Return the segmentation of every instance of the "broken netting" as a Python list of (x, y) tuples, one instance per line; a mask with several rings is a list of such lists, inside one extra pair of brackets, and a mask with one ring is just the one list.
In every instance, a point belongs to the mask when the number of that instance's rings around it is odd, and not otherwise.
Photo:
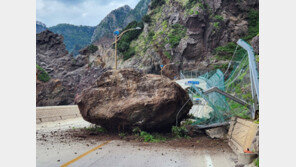
[[(251, 118), (251, 111), (247, 106), (239, 104), (233, 101), (221, 94), (216, 92), (204, 93), (208, 90), (215, 87), (227, 93), (239, 98), (249, 104), (253, 104), (253, 100), (251, 92), (250, 75), (248, 55), (247, 51), (240, 47), (236, 47), (231, 60), (228, 65), (227, 69), (224, 70), (224, 74), (220, 69), (218, 69), (211, 71), (197, 77), (198, 72), (186, 71), (181, 72), (181, 79), (187, 79), (198, 80), (200, 84), (192, 84), (195, 82), (190, 82), (186, 83), (191, 85), (188, 91), (193, 103), (199, 106), (198, 112), (204, 113), (206, 114), (197, 114), (197, 116), (194, 116), (195, 122), (192, 124), (201, 125), (206, 125), (218, 123), (223, 123), (228, 121), (233, 116), (238, 116), (244, 118)], [(225, 80), (226, 76), (228, 78)]]

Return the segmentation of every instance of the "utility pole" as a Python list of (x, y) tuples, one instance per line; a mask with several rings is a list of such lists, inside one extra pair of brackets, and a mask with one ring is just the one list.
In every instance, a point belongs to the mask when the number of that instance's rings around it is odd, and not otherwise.
[(117, 38), (118, 38), (116, 34), (115, 39), (115, 70), (117, 70)]
[(129, 31), (134, 30), (139, 30), (143, 28), (140, 27), (135, 27), (137, 28), (132, 28), (124, 31), (120, 34), (119, 35), (119, 31), (116, 31), (114, 32), (115, 36), (115, 42), (112, 44), (115, 44), (115, 70), (117, 70), (117, 42), (119, 41), (123, 34)]

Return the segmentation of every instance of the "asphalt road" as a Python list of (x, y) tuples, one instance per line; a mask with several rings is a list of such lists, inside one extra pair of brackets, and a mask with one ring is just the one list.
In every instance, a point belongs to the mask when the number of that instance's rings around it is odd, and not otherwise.
[(78, 140), (73, 141), (70, 139), (61, 141), (62, 137), (58, 135), (59, 131), (61, 134), (65, 130), (73, 128), (81, 128), (91, 125), (80, 118), (75, 118), (77, 119), (66, 120), (58, 122), (48, 123), (42, 123), (37, 125), (37, 152), (36, 162), (38, 167), (47, 167), (62, 166), (62, 165), (74, 167), (151, 167), (199, 167), (235, 167), (237, 158), (233, 152), (222, 150), (213, 150), (190, 148), (176, 148), (159, 145), (148, 146), (143, 143), (129, 142), (122, 140)]

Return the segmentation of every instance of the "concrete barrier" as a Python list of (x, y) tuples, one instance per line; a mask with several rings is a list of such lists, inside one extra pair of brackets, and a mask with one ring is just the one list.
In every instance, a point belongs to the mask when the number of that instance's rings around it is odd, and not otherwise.
[[(246, 164), (250, 163), (256, 158), (258, 153), (259, 153), (259, 150), (255, 149), (253, 151), (253, 148), (258, 148), (258, 146), (254, 146), (255, 144), (259, 145), (259, 143), (253, 141), (257, 141), (259, 137), (259, 125), (251, 121), (235, 117), (231, 120), (229, 131), (228, 130), (229, 145), (232, 149), (238, 156), (241, 163)], [(244, 150), (248, 150), (247, 149), (255, 153), (247, 153), (249, 154), (244, 153)]]
[(65, 106), (52, 106), (40, 107), (36, 107), (36, 123), (38, 124), (44, 122), (53, 122), (55, 121), (68, 119), (72, 118), (81, 117), (80, 112), (77, 105), (69, 105)]

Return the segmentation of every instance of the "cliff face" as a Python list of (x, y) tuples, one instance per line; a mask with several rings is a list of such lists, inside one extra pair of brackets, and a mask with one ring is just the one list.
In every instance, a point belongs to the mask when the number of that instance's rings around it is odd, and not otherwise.
[[(135, 51), (127, 60), (122, 53), (118, 52), (118, 69), (133, 68), (139, 69), (147, 73), (160, 74), (160, 65), (167, 65), (163, 72), (163, 74), (171, 79), (179, 75), (180, 70), (196, 70), (201, 74), (214, 69), (223, 67), (227, 67), (235, 47), (234, 42), (241, 38), (252, 44), (255, 54), (259, 55), (259, 50), (258, 23), (258, 8), (259, 4), (257, 0), (243, 0), (241, 1), (233, 0), (152, 0), (147, 15), (144, 20), (144, 27), (142, 32), (128, 44), (130, 50)], [(109, 14), (95, 30), (100, 40), (93, 43), (98, 48), (91, 52), (83, 49), (77, 57), (73, 58), (67, 51), (63, 41), (63, 37), (47, 30), (37, 35), (36, 52), (37, 50), (37, 64), (45, 70), (51, 78), (48, 82), (37, 81), (37, 105), (64, 105), (73, 103), (75, 94), (88, 87), (100, 76), (105, 69), (114, 68), (115, 63), (114, 56), (114, 49), (111, 45), (113, 41), (112, 36), (113, 30), (127, 25), (126, 18), (130, 17), (131, 9), (127, 6), (120, 8), (124, 13), (124, 17), (115, 10)], [(113, 25), (101, 32), (98, 27), (104, 25)], [(126, 39), (123, 35), (122, 39)]]
[[(75, 95), (92, 84), (93, 84), (95, 80), (104, 70), (99, 65), (91, 67), (89, 65), (89, 60), (88, 55), (80, 55), (75, 58), (73, 56), (69, 55), (63, 42), (63, 37), (48, 30), (39, 33), (36, 37), (36, 63), (43, 69), (47, 72), (51, 79), (49, 81), (45, 82), (37, 80), (36, 83), (36, 105), (39, 106), (64, 105), (73, 104)], [(38, 75), (38, 69), (35, 75)]]
[[(160, 64), (171, 64), (164, 69), (164, 74), (171, 78), (178, 75), (180, 70), (197, 70), (201, 73), (211, 70), (219, 66), (227, 64), (229, 60), (223, 58), (220, 61), (219, 55), (214, 54), (215, 48), (229, 44), (229, 42), (236, 42), (240, 37), (248, 40), (252, 39), (254, 26), (253, 22), (250, 18), (255, 18), (251, 15), (257, 14), (259, 4), (258, 0), (243, 0), (243, 1), (229, 0), (164, 0), (160, 3), (153, 0), (148, 11), (148, 18), (145, 24), (144, 30), (136, 40), (132, 41), (130, 45), (136, 52), (133, 57), (125, 61), (123, 59), (119, 60), (119, 68), (134, 68), (141, 69), (149, 73), (160, 73)], [(109, 58), (106, 63), (107, 66), (113, 64), (114, 60)], [(106, 51), (105, 56), (111, 51)]]
[(148, 9), (148, 5), (150, 2), (150, 0), (141, 0), (136, 6), (133, 10), (127, 5), (124, 6), (114, 10), (105, 17), (96, 27), (92, 36), (91, 41), (92, 43), (99, 42), (102, 40), (106, 40), (107, 37), (109, 39), (113, 37), (113, 33), (115, 29), (122, 29), (128, 25), (131, 22), (135, 20), (140, 21), (142, 17), (146, 14)]
[(127, 5), (124, 6), (119, 8), (115, 10), (114, 10), (105, 17), (95, 29), (93, 35), (91, 39), (92, 42), (100, 40), (103, 36), (104, 37), (112, 38), (113, 31), (118, 28), (122, 28), (128, 24), (126, 22), (125, 24), (125, 19), (128, 15), (132, 9)]
[(36, 34), (37, 34), (47, 29), (46, 25), (43, 23), (39, 21), (36, 21)]

